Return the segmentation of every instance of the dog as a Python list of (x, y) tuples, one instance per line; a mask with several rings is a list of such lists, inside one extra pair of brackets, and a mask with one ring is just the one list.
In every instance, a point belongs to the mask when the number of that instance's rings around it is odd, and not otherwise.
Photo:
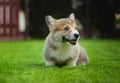
[(76, 66), (78, 64), (82, 64), (84, 65), (89, 62), (88, 56), (85, 50), (79, 45), (78, 41), (80, 37), (80, 35), (78, 31), (77, 30), (77, 26), (75, 21), (75, 17), (74, 13), (71, 13), (68, 18), (55, 19), (51, 16), (49, 15), (48, 14), (45, 18), (46, 23), (49, 28), (50, 32), (46, 38), (44, 52), (44, 61), (47, 67), (48, 66), (65, 66), (63, 65)]

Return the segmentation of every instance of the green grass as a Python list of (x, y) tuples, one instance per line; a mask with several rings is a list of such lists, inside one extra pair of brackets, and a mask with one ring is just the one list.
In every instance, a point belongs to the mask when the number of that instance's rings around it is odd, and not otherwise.
[(0, 42), (0, 83), (120, 83), (120, 40), (80, 40), (80, 44), (87, 50), (90, 60), (90, 63), (85, 66), (81, 65), (74, 67), (65, 66), (61, 68), (57, 67), (45, 67), (43, 60), (43, 53), (44, 41), (42, 40), (34, 40), (30, 41), (12, 42)]

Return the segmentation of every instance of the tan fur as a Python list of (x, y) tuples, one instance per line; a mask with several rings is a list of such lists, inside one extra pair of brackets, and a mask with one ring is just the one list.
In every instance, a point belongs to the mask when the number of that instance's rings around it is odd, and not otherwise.
[[(45, 44), (44, 55), (44, 59), (46, 66), (50, 66), (59, 65), (59, 66), (64, 65), (76, 66), (76, 64), (86, 64), (88, 62), (88, 58), (87, 54), (83, 48), (81, 47), (80, 46), (76, 40), (76, 45), (71, 45), (70, 42), (63, 42), (62, 40), (62, 36), (66, 36), (71, 39), (71, 38), (74, 39), (72, 38), (76, 39), (74, 37), (73, 35), (77, 33), (78, 34), (76, 29), (74, 28), (77, 27), (74, 19), (74, 14), (72, 14), (67, 18), (65, 18), (57, 20), (55, 19), (50, 16), (46, 16), (46, 22), (49, 28), (50, 32), (46, 39)], [(67, 25), (70, 29), (71, 30), (65, 31), (64, 29)], [(73, 37), (69, 37), (69, 36), (73, 36)]]

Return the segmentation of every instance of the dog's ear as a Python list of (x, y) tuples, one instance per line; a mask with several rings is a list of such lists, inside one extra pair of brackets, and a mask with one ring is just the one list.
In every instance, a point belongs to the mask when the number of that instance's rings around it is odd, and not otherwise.
[(48, 15), (45, 17), (45, 19), (46, 23), (50, 30), (51, 27), (52, 29), (53, 24), (54, 26), (55, 20), (52, 16)]
[(71, 21), (75, 22), (75, 17), (74, 13), (71, 13), (69, 17)]

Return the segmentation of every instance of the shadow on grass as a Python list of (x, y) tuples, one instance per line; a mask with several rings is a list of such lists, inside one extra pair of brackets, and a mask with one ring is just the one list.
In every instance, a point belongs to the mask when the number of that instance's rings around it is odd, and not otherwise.
[(33, 64), (35, 63), (27, 65), (25, 66), (29, 69), (45, 70), (51, 69), (55, 70), (53, 69), (60, 70), (70, 70), (81, 69), (79, 70), (85, 69), (89, 69), (87, 68), (91, 65), (90, 64), (84, 65), (78, 65), (74, 67), (68, 66), (69, 65), (61, 66), (48, 66), (50, 67), (44, 65), (46, 64), (43, 63), (37, 63)]

